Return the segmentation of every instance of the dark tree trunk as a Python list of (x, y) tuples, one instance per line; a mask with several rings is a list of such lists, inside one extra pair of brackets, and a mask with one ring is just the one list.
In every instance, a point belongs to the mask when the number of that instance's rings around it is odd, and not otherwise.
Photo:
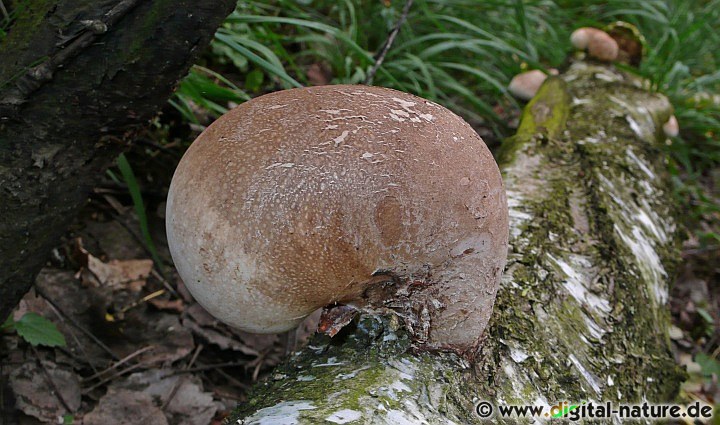
[(158, 111), (199, 54), (209, 43), (215, 30), (234, 7), (235, 0), (190, 1), (186, 0), (73, 0), (29, 0), (16, 3), (16, 19), (0, 49), (0, 322), (4, 319), (31, 285), (51, 249), (86, 200), (88, 192), (97, 176), (121, 152), (136, 130)]

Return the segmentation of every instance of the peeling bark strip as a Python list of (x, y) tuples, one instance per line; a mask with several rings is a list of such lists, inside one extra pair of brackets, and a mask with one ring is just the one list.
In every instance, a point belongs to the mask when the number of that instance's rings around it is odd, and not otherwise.
[(473, 413), (475, 403), (484, 399), (496, 404), (555, 404), (561, 401), (663, 402), (674, 399), (682, 376), (669, 351), (667, 298), (669, 277), (679, 253), (667, 176), (661, 151), (661, 125), (670, 116), (672, 107), (664, 96), (647, 93), (636, 80), (610, 67), (576, 63), (562, 77), (549, 79), (526, 108), (517, 135), (506, 141), (501, 157), (511, 216), (511, 249), (503, 282), (477, 364), (469, 365), (451, 354), (410, 353), (410, 342), (395, 317), (364, 316), (342, 341), (317, 339), (276, 372), (272, 380), (258, 386), (229, 423), (293, 423), (312, 424), (329, 422), (379, 424), (460, 424), (481, 422)]
[(176, 84), (211, 39), (213, 32), (234, 7), (234, 0), (215, 0), (199, 2), (184, 0), (112, 0), (97, 1), (36, 0), (18, 3), (17, 18), (0, 49), (0, 203), (0, 317), (5, 318), (32, 283), (47, 254), (84, 203), (95, 176), (110, 164), (138, 126), (142, 126), (164, 103)]

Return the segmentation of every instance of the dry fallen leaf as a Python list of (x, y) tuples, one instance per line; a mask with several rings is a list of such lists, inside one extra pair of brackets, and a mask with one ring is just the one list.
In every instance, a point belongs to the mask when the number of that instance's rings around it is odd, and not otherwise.
[(158, 425), (167, 425), (168, 422), (162, 410), (154, 404), (151, 395), (140, 391), (132, 391), (124, 389), (118, 389), (110, 387), (105, 395), (100, 400), (96, 408), (83, 418), (83, 425), (104, 425), (108, 424), (123, 425), (149, 424)]
[(40, 419), (41, 421), (57, 423), (58, 417), (75, 412), (81, 407), (81, 391), (78, 377), (73, 371), (48, 361), (42, 361), (43, 366), (72, 412), (67, 411), (47, 380), (43, 371), (36, 361), (31, 360), (11, 372), (9, 381), (16, 399), (16, 406), (27, 415)]
[(121, 325), (122, 336), (109, 343), (110, 347), (121, 356), (126, 356), (146, 346), (153, 346), (153, 348), (137, 357), (137, 361), (146, 365), (169, 364), (187, 356), (196, 345), (191, 332), (179, 324), (179, 315), (149, 311), (137, 311)]
[(245, 344), (245, 343), (235, 336), (224, 326), (206, 312), (197, 302), (186, 309), (187, 315), (183, 317), (182, 323), (184, 327), (190, 330), (197, 336), (204, 339), (209, 343), (218, 346), (220, 349), (237, 351), (250, 356), (257, 356), (260, 354), (258, 350)]
[(87, 286), (97, 287), (102, 286), (109, 287), (115, 289), (122, 289), (126, 288), (134, 292), (139, 292), (144, 286), (153, 266), (153, 261), (148, 259), (112, 260), (106, 263), (94, 256), (82, 246), (82, 242), (78, 238), (77, 243), (77, 248), (79, 260), (84, 267), (80, 274), (83, 284)]
[(161, 310), (165, 310), (174, 311), (180, 313), (184, 312), (185, 306), (183, 300), (179, 299), (170, 300), (159, 298), (151, 298), (148, 302), (158, 309)]
[[(131, 374), (127, 379), (116, 383), (112, 387), (129, 390), (138, 391), (148, 395), (159, 405), (167, 405), (164, 410), (171, 424), (178, 425), (205, 425), (210, 423), (218, 408), (218, 404), (214, 402), (212, 394), (203, 391), (200, 379), (191, 375), (172, 375), (173, 370), (148, 370), (148, 371)], [(168, 402), (172, 395), (172, 399)]]
[(351, 322), (358, 315), (358, 310), (353, 307), (344, 305), (328, 306), (323, 311), (318, 326), (318, 331), (333, 337), (343, 328)]
[(333, 77), (331, 68), (327, 64), (323, 63), (314, 63), (310, 65), (307, 71), (307, 76), (308, 80), (311, 85), (320, 86), (329, 84)]

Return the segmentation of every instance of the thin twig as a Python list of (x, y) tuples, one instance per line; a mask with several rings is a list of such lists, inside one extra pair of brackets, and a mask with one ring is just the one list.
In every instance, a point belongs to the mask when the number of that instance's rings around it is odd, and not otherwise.
[[(68, 330), (71, 336), (84, 357), (87, 363), (96, 374), (97, 370), (94, 365), (90, 359), (84, 346), (79, 340), (76, 335), (73, 331), (71, 325)], [(63, 323), (67, 322), (67, 321), (54, 305), (48, 302), (48, 304), (55, 314), (57, 316), (58, 316)], [(74, 356), (70, 350), (65, 350), (72, 356)]]
[(82, 383), (99, 377), (113, 370), (114, 370), (136, 357), (155, 347), (154, 345), (150, 345), (142, 348), (132, 353), (120, 360), (116, 362), (111, 366), (88, 377), (82, 379)]
[(141, 0), (121, 0), (99, 20), (81, 22), (85, 27), (82, 33), (64, 48), (58, 51), (42, 63), (28, 70), (16, 83), (16, 89), (20, 92), (13, 96), (6, 96), (10, 103), (19, 103), (25, 100), (28, 96), (47, 82), (51, 80), (55, 71), (67, 63), (72, 58), (94, 43), (98, 36), (104, 34), (134, 8)]
[(261, 353), (260, 355), (257, 359), (257, 363), (254, 369), (252, 376), (252, 381), (255, 382), (258, 380), (260, 370), (263, 364), (263, 362), (265, 358), (265, 353)]
[[(185, 381), (185, 377), (179, 377), (175, 382), (171, 391), (167, 399), (163, 404), (161, 410), (165, 411), (175, 396), (180, 387), (180, 384)], [(199, 354), (204, 347), (201, 343), (197, 347), (190, 361), (184, 369), (189, 369), (196, 361)]]
[(137, 369), (148, 365), (141, 363), (137, 363), (126, 368), (104, 379), (90, 387), (82, 391), (83, 394), (87, 394), (99, 387), (119, 377)]
[(148, 301), (164, 294), (166, 289), (161, 289), (147, 295), (140, 299), (122, 308), (118, 313), (123, 314), (132, 309)]
[(216, 369), (215, 371), (226, 379), (231, 383), (236, 386), (240, 388), (246, 389), (250, 389), (248, 385), (238, 380), (222, 370), (223, 369)]
[(154, 268), (152, 269), (151, 270), (151, 275), (161, 282), (166, 289), (173, 295), (178, 299), (182, 299), (178, 292), (174, 289), (170, 283), (157, 272), (155, 268)]
[(107, 353), (111, 356), (113, 360), (118, 360), (121, 358), (116, 354), (93, 334), (87, 330), (78, 323), (71, 317), (62, 310), (42, 289), (35, 285), (35, 289), (37, 293), (56, 309), (59, 314), (63, 317), (72, 325), (77, 329), (87, 336), (92, 340)]
[(370, 85), (377, 71), (382, 64), (396, 37), (399, 32), (401, 27), (406, 20), (413, 1), (414, 0), (407, 0), (404, 6), (400, 17), (391, 31), (379, 55), (376, 56), (374, 65), (370, 69), (364, 82), (365, 85)]
[[(225, 372), (219, 367), (213, 369), (213, 371), (219, 374), (228, 380), (232, 384), (242, 389), (246, 390), (250, 388), (250, 386), (238, 380), (232, 376)], [(197, 362), (199, 368), (206, 368), (210, 365), (206, 365), (200, 362)], [(211, 380), (206, 376), (204, 374), (201, 378), (205, 379), (213, 384), (217, 383)], [(237, 365), (240, 366), (246, 366), (244, 365)]]
[(213, 389), (213, 394), (217, 396), (219, 398), (225, 398), (230, 399), (236, 401), (245, 401), (246, 397), (239, 396), (234, 394), (231, 394), (217, 389)]
[(177, 370), (168, 375), (171, 376), (181, 374), (191, 373), (204, 371), (213, 369), (224, 368), (241, 367), (245, 366), (248, 362), (226, 362), (224, 363), (217, 363)]
[(45, 366), (42, 362), (40, 358), (39, 354), (36, 348), (32, 345), (29, 345), (32, 351), (36, 358), (36, 362), (41, 369), (47, 382), (55, 394), (57, 398), (61, 403), (66, 410), (70, 413), (74, 413), (73, 409), (70, 408), (68, 404), (63, 397), (58, 388), (56, 384), (50, 375)]

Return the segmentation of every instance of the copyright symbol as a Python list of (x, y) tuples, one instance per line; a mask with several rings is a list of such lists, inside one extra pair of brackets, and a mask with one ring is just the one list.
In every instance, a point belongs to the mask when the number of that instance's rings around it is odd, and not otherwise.
[(488, 418), (493, 416), (493, 407), (491, 403), (486, 401), (481, 401), (483, 402), (479, 402), (475, 407), (475, 410), (478, 416), (482, 418)]

